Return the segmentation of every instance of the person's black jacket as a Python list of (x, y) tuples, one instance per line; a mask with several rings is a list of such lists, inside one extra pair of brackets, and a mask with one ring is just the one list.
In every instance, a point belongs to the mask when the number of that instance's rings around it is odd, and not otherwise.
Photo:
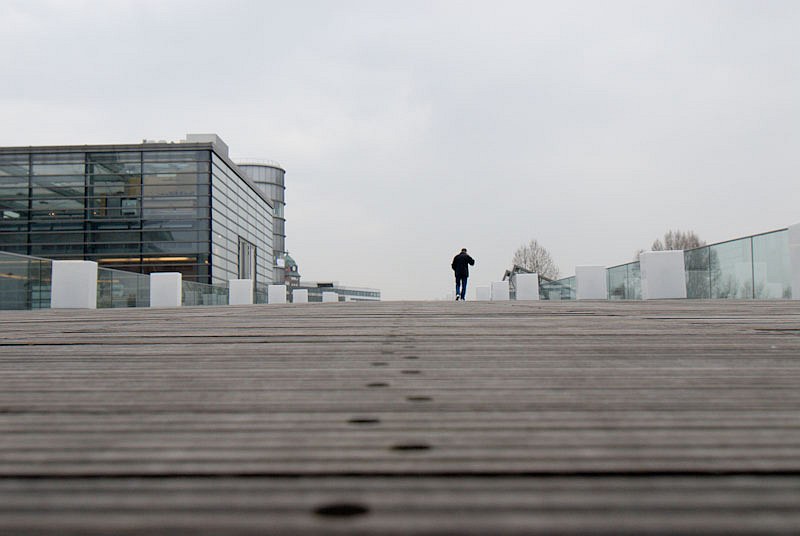
[(455, 273), (455, 276), (461, 278), (469, 276), (469, 265), (474, 265), (475, 263), (474, 259), (471, 256), (464, 252), (462, 252), (455, 256), (452, 262), (451, 266)]

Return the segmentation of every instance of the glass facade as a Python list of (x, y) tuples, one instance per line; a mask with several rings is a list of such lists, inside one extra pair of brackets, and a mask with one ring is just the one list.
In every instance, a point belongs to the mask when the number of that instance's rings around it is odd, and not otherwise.
[[(180, 272), (185, 280), (208, 284), (238, 277), (238, 237), (243, 238), (255, 246), (255, 276), (259, 282), (271, 283), (272, 233), (272, 208), (235, 166), (216, 154), (213, 144), (178, 144), (146, 143), (128, 146), (65, 147), (18, 149), (0, 149), (0, 251), (57, 259), (77, 259), (94, 260), (101, 266), (135, 273)], [(212, 240), (212, 228), (220, 236), (225, 239)]]
[(212, 163), (212, 260), (214, 268), (212, 283), (226, 283), (230, 279), (239, 278), (249, 270), (255, 270), (255, 281), (260, 283), (273, 282), (273, 247), (272, 208), (218, 156), (214, 155)]
[(274, 273), (274, 279), (277, 284), (283, 284), (285, 280), (285, 268), (277, 261), (284, 258), (286, 254), (286, 247), (285, 240), (286, 236), (284, 211), (285, 205), (285, 171), (276, 163), (260, 163), (248, 161), (237, 165), (246, 174), (271, 201), (273, 208), (273, 217), (272, 240), (274, 255), (272, 262)]

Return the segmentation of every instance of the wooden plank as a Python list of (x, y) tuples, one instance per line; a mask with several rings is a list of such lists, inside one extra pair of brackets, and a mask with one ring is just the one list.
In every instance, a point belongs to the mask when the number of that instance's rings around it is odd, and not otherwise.
[[(12, 498), (0, 504), (0, 516), (6, 528), (24, 533), (78, 530), (82, 533), (166, 533), (182, 530), (203, 534), (317, 533), (321, 532), (405, 534), (418, 531), (465, 534), (596, 533), (659, 532), (749, 534), (755, 532), (787, 532), (800, 521), (796, 506), (800, 497), (798, 478), (709, 477), (704, 479), (655, 477), (643, 479), (617, 478), (517, 478), (505, 479), (467, 478), (449, 479), (420, 477), (416, 478), (340, 478), (287, 480), (265, 479), (102, 479), (61, 481), (23, 480), (0, 481), (0, 494)], [(360, 513), (339, 516), (321, 515), (326, 507), (337, 506), (361, 507)]]

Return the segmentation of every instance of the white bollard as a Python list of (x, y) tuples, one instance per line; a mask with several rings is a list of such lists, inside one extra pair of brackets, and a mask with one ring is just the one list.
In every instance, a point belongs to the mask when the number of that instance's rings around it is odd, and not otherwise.
[(97, 309), (97, 288), (98, 266), (95, 261), (66, 260), (64, 261), (52, 261), (51, 308), (56, 309)]
[(490, 286), (479, 286), (475, 287), (476, 297), (476, 301), (490, 301)]
[(791, 277), (792, 299), (800, 300), (800, 223), (788, 226), (788, 241)]
[(308, 303), (308, 289), (292, 289), (292, 303)]
[(539, 300), (539, 277), (537, 273), (526, 274), (520, 273), (515, 275), (516, 299), (517, 301), (530, 300)]
[(286, 285), (268, 285), (268, 304), (285, 304), (287, 292), (286, 291)]
[(576, 294), (576, 300), (608, 300), (607, 281), (607, 276), (605, 267), (596, 265), (575, 266)]
[(253, 279), (231, 279), (229, 282), (229, 305), (249, 305), (253, 304)]
[(490, 297), (491, 301), (509, 301), (509, 281), (501, 281), (499, 282), (491, 282), (491, 293)]
[(156, 308), (171, 307), (180, 307), (182, 302), (182, 274), (175, 272), (168, 272), (164, 273), (150, 273), (150, 307)]
[(641, 288), (643, 300), (656, 299), (663, 299), (686, 298), (686, 285), (684, 253), (681, 249), (671, 251), (653, 251), (641, 253), (640, 258)]
[(335, 292), (327, 291), (329, 292), (322, 292), (322, 302), (325, 303), (331, 303), (338, 302), (339, 300), (338, 294)]

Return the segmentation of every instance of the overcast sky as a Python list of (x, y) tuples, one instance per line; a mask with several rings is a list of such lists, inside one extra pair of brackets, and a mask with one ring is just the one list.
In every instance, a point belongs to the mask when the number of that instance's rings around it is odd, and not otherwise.
[(780, 228), (800, 221), (800, 1), (452, 1), (154, 1), (0, 1), (0, 145), (138, 143), (144, 138), (179, 140), (188, 132), (215, 132), (230, 145), (232, 157), (261, 157), (280, 161), (287, 170), (287, 246), (305, 279), (339, 281), (345, 285), (379, 287), (385, 299), (438, 299), (452, 289), (451, 259), (463, 246), (476, 258), (471, 287), (499, 280), (518, 246), (534, 237), (550, 251), (565, 277), (579, 264), (622, 264), (669, 229), (695, 230), (708, 243)]

